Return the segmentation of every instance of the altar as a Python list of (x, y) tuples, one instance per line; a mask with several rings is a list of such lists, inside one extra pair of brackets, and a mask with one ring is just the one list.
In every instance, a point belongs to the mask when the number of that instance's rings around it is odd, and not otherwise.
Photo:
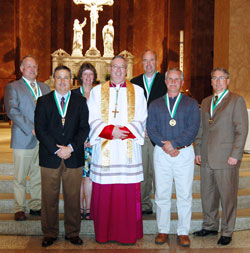
[[(109, 80), (109, 71), (110, 63), (113, 57), (101, 57), (81, 56), (83, 57), (74, 56), (70, 55), (62, 49), (60, 49), (55, 51), (52, 55), (52, 72), (53, 74), (55, 68), (60, 65), (64, 65), (70, 68), (72, 72), (72, 76), (74, 81), (74, 85), (76, 85), (76, 81), (79, 69), (82, 63), (86, 62), (90, 62), (96, 69), (97, 73), (97, 80), (101, 83), (106, 82), (104, 81)], [(128, 66), (127, 67), (127, 79), (132, 79), (133, 75), (133, 60), (134, 56), (130, 53), (128, 51), (124, 50), (118, 55), (122, 55), (127, 61)], [(53, 86), (53, 82), (51, 77), (51, 79), (48, 83)]]

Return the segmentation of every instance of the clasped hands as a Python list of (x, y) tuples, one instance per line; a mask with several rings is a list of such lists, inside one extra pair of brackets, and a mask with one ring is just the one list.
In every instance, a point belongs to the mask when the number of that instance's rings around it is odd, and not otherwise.
[(58, 145), (56, 145), (59, 149), (60, 150), (56, 153), (59, 158), (60, 156), (60, 158), (65, 160), (69, 158), (70, 158), (72, 151), (71, 147), (69, 146), (65, 146), (56, 144)]
[(168, 154), (172, 157), (174, 157), (178, 156), (180, 152), (176, 149), (174, 149), (170, 141), (161, 141), (164, 145), (162, 148), (164, 152)]
[(119, 128), (123, 126), (117, 125), (115, 126), (114, 127), (112, 132), (112, 136), (115, 137), (112, 139), (124, 139), (129, 135), (129, 131), (123, 130), (122, 130)]

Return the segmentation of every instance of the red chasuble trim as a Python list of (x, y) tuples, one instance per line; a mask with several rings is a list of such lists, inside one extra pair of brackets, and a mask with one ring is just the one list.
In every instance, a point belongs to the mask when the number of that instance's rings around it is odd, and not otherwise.
[(130, 133), (126, 136), (128, 137), (122, 138), (122, 140), (129, 139), (135, 139), (136, 138), (132, 133), (127, 127), (120, 127), (119, 129), (124, 131), (128, 131)]
[[(124, 83), (120, 85), (121, 88), (126, 87), (126, 80)], [(110, 81), (110, 87), (116, 87), (116, 83), (115, 85), (112, 81), (112, 84)]]
[(112, 133), (114, 128), (114, 125), (109, 125), (105, 127), (104, 128), (100, 134), (99, 133), (99, 137), (111, 140), (113, 139)]

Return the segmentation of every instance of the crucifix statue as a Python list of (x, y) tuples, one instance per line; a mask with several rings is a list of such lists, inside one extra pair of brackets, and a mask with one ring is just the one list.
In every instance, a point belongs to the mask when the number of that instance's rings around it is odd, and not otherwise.
[(91, 26), (90, 35), (90, 47), (87, 51), (85, 55), (88, 56), (101, 56), (100, 53), (100, 52), (96, 47), (96, 24), (98, 24), (98, 20), (99, 14), (98, 16), (98, 11), (103, 11), (103, 5), (109, 5), (109, 6), (113, 5), (113, 0), (73, 0), (75, 4), (84, 4), (85, 6), (85, 10), (90, 11)]

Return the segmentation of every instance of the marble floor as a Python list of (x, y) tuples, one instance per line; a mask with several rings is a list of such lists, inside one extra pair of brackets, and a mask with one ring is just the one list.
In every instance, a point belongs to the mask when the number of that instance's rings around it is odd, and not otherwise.
[[(143, 239), (137, 241), (136, 245), (122, 245), (114, 243), (102, 244), (96, 243), (94, 236), (83, 236), (84, 244), (81, 246), (75, 246), (61, 237), (51, 246), (47, 248), (41, 247), (42, 237), (40, 236), (16, 236), (0, 235), (0, 252), (57, 252), (55, 253), (64, 252), (92, 252), (90, 253), (98, 252), (111, 253), (115, 252), (130, 253), (147, 253), (180, 252), (184, 253), (188, 252), (193, 253), (201, 253), (205, 252), (208, 253), (212, 252), (214, 253), (218, 252), (223, 253), (225, 252), (230, 253), (250, 253), (250, 230), (235, 232), (231, 244), (227, 246), (218, 246), (217, 244), (218, 236), (212, 236), (205, 238), (199, 238), (190, 236), (191, 242), (191, 248), (186, 248), (180, 247), (176, 242), (176, 235), (170, 235), (167, 243), (163, 245), (156, 245), (154, 242), (155, 235), (145, 235)], [(12, 163), (12, 152), (9, 147), (10, 137), (10, 127), (8, 123), (4, 123), (0, 122), (0, 163)]]
[(50, 252), (57, 252), (57, 253), (66, 251), (71, 252), (75, 251), (80, 252), (103, 252), (107, 253), (120, 252), (127, 253), (125, 252), (134, 253), (149, 253), (153, 252), (160, 253), (166, 252), (199, 253), (211, 252), (216, 253), (216, 252), (225, 253), (223, 252), (232, 253), (250, 253), (250, 230), (245, 231), (235, 232), (231, 244), (227, 246), (218, 246), (217, 244), (218, 236), (212, 236), (205, 238), (199, 238), (190, 236), (191, 242), (191, 248), (185, 248), (176, 244), (176, 235), (170, 235), (168, 243), (161, 245), (156, 245), (154, 242), (154, 235), (145, 235), (143, 239), (137, 241), (136, 245), (120, 245), (115, 243), (101, 244), (96, 243), (93, 236), (83, 237), (84, 243), (82, 246), (75, 246), (61, 238), (60, 238), (51, 246), (47, 248), (41, 247), (42, 236), (8, 236), (0, 235), (0, 252)]

